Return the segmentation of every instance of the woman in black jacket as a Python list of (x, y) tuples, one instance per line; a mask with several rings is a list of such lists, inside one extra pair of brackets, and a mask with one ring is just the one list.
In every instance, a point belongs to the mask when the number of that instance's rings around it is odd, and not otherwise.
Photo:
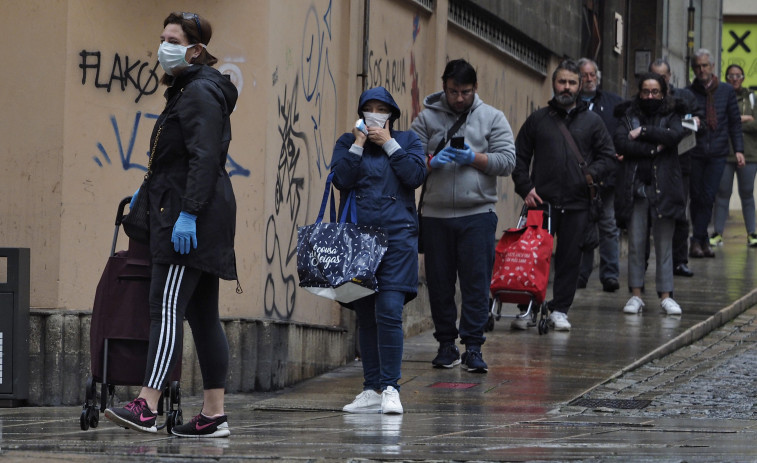
[(644, 306), (641, 295), (646, 267), (645, 249), (649, 231), (648, 222), (651, 219), (651, 229), (654, 239), (656, 262), (656, 287), (661, 300), (661, 308), (667, 315), (681, 315), (681, 308), (672, 298), (673, 284), (672, 238), (676, 219), (680, 219), (685, 212), (682, 177), (678, 156), (677, 146), (684, 134), (680, 118), (675, 109), (675, 100), (667, 97), (668, 86), (663, 76), (649, 72), (639, 79), (639, 93), (633, 101), (615, 107), (620, 122), (614, 136), (614, 143), (618, 153), (622, 158), (622, 170), (617, 182), (616, 213), (618, 220), (627, 224), (629, 245), (628, 272), (632, 296), (625, 305), (624, 312), (630, 314), (638, 314)]
[(161, 82), (169, 86), (165, 93), (166, 107), (157, 120), (150, 140), (152, 173), (146, 191), (138, 191), (134, 195), (148, 195), (150, 208), (150, 246), (152, 262), (152, 276), (149, 300), (151, 325), (146, 371), (139, 397), (122, 408), (109, 408), (104, 412), (107, 418), (121, 426), (145, 432), (156, 432), (156, 413), (159, 397), (181, 355), (184, 317), (191, 327), (203, 380), (204, 398), (201, 412), (188, 423), (172, 427), (172, 434), (182, 437), (225, 437), (230, 434), (224, 409), (224, 392), (229, 360), (228, 342), (220, 322), (218, 309), (219, 279), (237, 279), (234, 246), (236, 215), (235, 197), (225, 165), (231, 136), (229, 116), (236, 104), (237, 90), (228, 78), (211, 67), (217, 60), (205, 50), (213, 32), (209, 23), (194, 13), (171, 13), (165, 20), (157, 57), (166, 74)]

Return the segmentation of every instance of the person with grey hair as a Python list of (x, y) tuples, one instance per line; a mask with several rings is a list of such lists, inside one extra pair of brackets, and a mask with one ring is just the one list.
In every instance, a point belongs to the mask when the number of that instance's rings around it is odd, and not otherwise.
[[(659, 58), (649, 64), (648, 71), (662, 75), (668, 85), (668, 98), (672, 99), (675, 104), (676, 111), (682, 118), (689, 114), (693, 115), (697, 113), (697, 101), (693, 94), (687, 89), (674, 87), (671, 82), (672, 76), (670, 65), (664, 58)], [(673, 274), (678, 276), (691, 277), (695, 274), (688, 268), (689, 233), (690, 229), (688, 213), (676, 220), (673, 236)], [(689, 181), (691, 170), (691, 164), (689, 151), (678, 153), (681, 170), (685, 204), (688, 204), (690, 193)]]
[[(613, 292), (619, 289), (619, 247), (620, 233), (616, 222), (614, 208), (615, 172), (618, 168), (619, 163), (615, 162), (613, 172), (602, 179), (599, 188), (603, 206), (599, 219), (596, 224), (596, 232), (592, 230), (583, 247), (579, 277), (577, 287), (585, 288), (593, 269), (594, 259), (594, 250), (598, 237), (599, 257), (599, 277), (603, 290), (607, 292)], [(596, 62), (588, 58), (580, 58), (578, 62), (582, 84), (580, 99), (588, 105), (589, 110), (598, 114), (611, 135), (615, 132), (617, 121), (613, 114), (615, 106), (623, 101), (619, 95), (599, 89), (601, 82), (601, 74)]]
[(697, 116), (698, 130), (696, 136), (697, 144), (691, 151), (691, 165), (690, 188), (691, 197), (690, 210), (693, 231), (690, 243), (689, 256), (695, 258), (716, 257), (710, 246), (707, 228), (712, 216), (713, 206), (723, 172), (732, 146), (737, 167), (743, 167), (745, 163), (741, 119), (736, 94), (731, 84), (720, 82), (715, 72), (711, 53), (706, 49), (699, 49), (695, 54), (691, 64), (696, 77), (694, 81), (688, 88), (694, 95), (703, 118)]
[[(516, 164), (512, 175), (516, 193), (522, 197), (528, 207), (535, 207), (545, 202), (552, 205), (552, 232), (558, 236), (554, 259), (553, 299), (545, 303), (550, 313), (548, 323), (557, 331), (569, 331), (571, 327), (567, 314), (574, 300), (580, 264), (581, 248), (589, 222), (590, 190), (584, 173), (583, 164), (595, 183), (605, 178), (615, 167), (615, 149), (611, 137), (600, 116), (589, 110), (587, 104), (579, 98), (581, 87), (580, 69), (575, 61), (567, 60), (559, 64), (552, 76), (553, 97), (546, 106), (535, 111), (525, 121), (516, 138)], [(579, 163), (578, 155), (570, 149), (570, 138), (574, 141), (585, 163)]]

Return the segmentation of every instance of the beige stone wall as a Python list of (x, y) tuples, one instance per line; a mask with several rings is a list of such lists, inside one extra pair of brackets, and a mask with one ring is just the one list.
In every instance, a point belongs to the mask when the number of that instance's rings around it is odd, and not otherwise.
[[(156, 81), (162, 73), (155, 57), (168, 5), (150, 0), (115, 1), (88, 0), (0, 0), (5, 62), (19, 65), (3, 73), (0, 134), (3, 169), (0, 174), (0, 245), (32, 248), (32, 307), (90, 310), (96, 285), (110, 249), (116, 204), (139, 186), (147, 160), (149, 133), (165, 102)], [(222, 282), (222, 315), (295, 321), (338, 326), (340, 310), (336, 305), (298, 289), (296, 270), (296, 229), (315, 220), (335, 139), (352, 127), (363, 82), (363, 1), (354, 0), (282, 0), (276, 1), (198, 0), (177, 2), (175, 8), (202, 14), (215, 26), (209, 49), (219, 60), (218, 68), (231, 75), (241, 94), (231, 121), (233, 136), (228, 167), (238, 202), (236, 257), (243, 295), (234, 294), (235, 282)], [(406, 129), (419, 110), (424, 96), (441, 88), (440, 76), (447, 58), (466, 57), (478, 68), (481, 98), (503, 110), (516, 131), (527, 115), (550, 98), (550, 81), (447, 22), (447, 0), (437, 1), (434, 14), (407, 0), (372, 0), (371, 4), (367, 86), (386, 85), (404, 111), (398, 128)], [(518, 206), (509, 178), (501, 181), (500, 230), (511, 225)], [(44, 34), (30, 40), (30, 33), (42, 30)], [(118, 248), (126, 247), (123, 235)]]

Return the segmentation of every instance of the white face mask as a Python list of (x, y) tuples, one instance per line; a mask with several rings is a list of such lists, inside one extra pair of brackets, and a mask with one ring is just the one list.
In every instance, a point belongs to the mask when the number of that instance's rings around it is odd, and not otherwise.
[(366, 126), (369, 127), (378, 127), (383, 128), (388, 120), (391, 116), (391, 114), (364, 112), (363, 114)]
[(187, 50), (195, 45), (184, 46), (163, 41), (160, 45), (158, 52), (158, 58), (161, 66), (168, 75), (173, 76), (175, 71), (180, 71), (192, 65), (186, 61), (185, 58)]

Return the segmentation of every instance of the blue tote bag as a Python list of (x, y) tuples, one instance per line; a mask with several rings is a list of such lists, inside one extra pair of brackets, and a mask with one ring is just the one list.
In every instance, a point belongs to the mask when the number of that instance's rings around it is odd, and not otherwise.
[[(339, 221), (335, 223), (336, 215), (335, 201), (331, 183), (333, 176), (333, 171), (327, 178), (319, 215), (315, 223), (298, 228), (297, 257), (297, 268), (299, 280), (299, 286), (316, 295), (344, 303), (348, 303), (377, 292), (378, 286), (375, 274), (388, 246), (388, 237), (386, 231), (380, 227), (356, 224), (356, 214), (355, 195), (353, 191), (348, 195)], [(325, 210), (331, 196), (330, 223), (323, 222)]]

